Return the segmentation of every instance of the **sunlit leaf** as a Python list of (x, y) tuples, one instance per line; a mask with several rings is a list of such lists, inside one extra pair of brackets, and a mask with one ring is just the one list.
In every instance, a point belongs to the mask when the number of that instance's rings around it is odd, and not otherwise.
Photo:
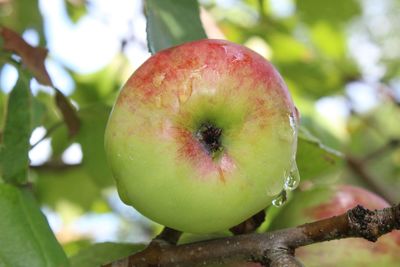
[(149, 0), (145, 2), (147, 19), (147, 34), (149, 51), (153, 54), (160, 50), (164, 49), (190, 41), (207, 38), (199, 17), (199, 9), (197, 0)]
[(18, 189), (13, 186), (5, 184), (0, 184), (0, 211), (1, 215), (0, 226), (0, 266), (25, 267), (25, 266), (36, 267), (64, 267), (69, 266), (67, 259), (62, 249), (55, 238), (44, 216), (30, 193), (25, 190)]
[(281, 62), (292, 62), (302, 60), (306, 60), (312, 56), (309, 50), (306, 45), (300, 42), (293, 37), (285, 34), (274, 34), (268, 38), (273, 50), (273, 60)]
[(321, 22), (315, 24), (311, 29), (311, 37), (314, 43), (321, 52), (330, 58), (338, 60), (345, 55), (346, 45), (345, 41), (344, 32), (334, 29), (331, 25), (326, 23)]
[(323, 21), (327, 21), (332, 24), (336, 26), (348, 21), (353, 17), (359, 14), (361, 10), (359, 1), (353, 0), (341, 0), (331, 1), (309, 0), (297, 0), (297, 7), (302, 20), (307, 22), (312, 23)]
[(68, 14), (71, 20), (75, 23), (79, 21), (87, 12), (86, 1), (84, 0), (65, 0), (66, 8)]

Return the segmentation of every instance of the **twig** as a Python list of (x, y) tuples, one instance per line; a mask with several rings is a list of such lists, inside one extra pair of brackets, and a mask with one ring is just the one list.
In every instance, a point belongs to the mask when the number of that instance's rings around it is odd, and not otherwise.
[(63, 122), (58, 122), (56, 123), (48, 129), (47, 130), (45, 135), (30, 147), (30, 151), (31, 150), (44, 140), (50, 136), (53, 132), (61, 126), (63, 125)]
[(398, 148), (400, 145), (400, 139), (391, 139), (384, 145), (376, 150), (371, 152), (363, 158), (363, 161), (364, 163), (371, 160), (379, 157), (391, 150)]
[(32, 165), (31, 164), (30, 169), (41, 170), (64, 170), (76, 168), (77, 168), (83, 165), (81, 163), (75, 164), (66, 164), (62, 162), (57, 162), (49, 161), (51, 162), (47, 162), (41, 165)]
[(302, 265), (294, 256), (295, 248), (315, 243), (337, 239), (353, 237), (359, 237), (372, 241), (376, 241), (378, 237), (395, 229), (400, 229), (400, 204), (392, 207), (380, 210), (371, 211), (360, 206), (356, 207), (341, 215), (291, 228), (260, 234), (247, 234), (175, 246), (157, 247), (140, 252), (122, 260), (107, 265), (103, 267), (137, 267), (160, 266), (200, 266), (210, 264), (220, 264), (238, 261), (255, 261), (271, 267), (301, 267)]

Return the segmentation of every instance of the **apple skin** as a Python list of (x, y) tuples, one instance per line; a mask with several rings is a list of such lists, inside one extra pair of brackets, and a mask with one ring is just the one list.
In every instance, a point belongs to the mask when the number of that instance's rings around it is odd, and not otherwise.
[[(158, 52), (137, 69), (121, 90), (109, 119), (105, 136), (105, 149), (121, 199), (152, 220), (174, 229), (195, 233), (208, 233), (227, 229), (238, 224), (268, 206), (273, 198), (282, 190), (287, 172), (292, 166), (296, 151), (298, 114), (287, 88), (277, 70), (260, 55), (247, 48), (227, 41), (206, 39), (187, 43)], [(220, 131), (210, 139), (203, 130), (209, 126)]]
[[(350, 238), (314, 244), (296, 249), (296, 257), (306, 266), (312, 267), (323, 266), (332, 267), (337, 266), (356, 267), (360, 266), (367, 267), (374, 267), (378, 266), (391, 267), (400, 266), (400, 231), (394, 231), (381, 237), (375, 243), (359, 238)], [(357, 205), (361, 205), (366, 208), (373, 210), (386, 208), (390, 205), (379, 196), (369, 191), (355, 186), (345, 185), (320, 188), (309, 191), (300, 192), (296, 191), (294, 198), (287, 205), (280, 215), (275, 218), (270, 230), (285, 227), (290, 227), (338, 215), (343, 213)]]

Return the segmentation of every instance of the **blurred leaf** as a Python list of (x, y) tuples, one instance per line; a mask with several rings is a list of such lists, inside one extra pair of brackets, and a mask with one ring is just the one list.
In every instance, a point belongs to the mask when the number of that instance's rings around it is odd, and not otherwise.
[(361, 12), (360, 3), (356, 0), (341, 0), (331, 1), (309, 0), (297, 0), (297, 8), (302, 20), (309, 23), (313, 23), (323, 21), (327, 21), (333, 25), (338, 26), (343, 23), (349, 21), (353, 17), (357, 15)]
[(29, 86), (29, 78), (22, 72), (20, 72), (18, 80), (14, 88), (11, 92), (9, 96), (6, 114), (5, 124), (3, 132), (3, 137), (1, 149), (0, 168), (3, 179), (8, 182), (19, 183), (21, 184), (27, 182), (27, 174), (29, 162), (28, 153), (30, 145), (29, 140), (32, 128), (31, 123), (31, 94)]
[(56, 123), (62, 121), (62, 117), (54, 100), (54, 95), (41, 91), (39, 91), (36, 96), (35, 98), (42, 104), (43, 104), (46, 110), (44, 114), (43, 113), (42, 123), (47, 129)]
[(199, 9), (197, 0), (147, 0), (145, 3), (147, 19), (147, 34), (149, 50), (152, 54), (164, 49), (190, 41), (207, 38), (206, 34), (201, 23), (199, 15)]
[(303, 94), (309, 97), (317, 98), (339, 92), (343, 90), (344, 86), (340, 70), (337, 66), (333, 65), (328, 62), (321, 62), (313, 60), (315, 61), (303, 62), (283, 63), (277, 62), (278, 68), (284, 78), (289, 80), (296, 85), (299, 90), (298, 94)]
[(345, 55), (346, 47), (345, 37), (343, 31), (339, 31), (331, 26), (330, 24), (322, 22), (315, 24), (311, 29), (311, 37), (313, 42), (321, 52), (331, 59), (339, 60), (341, 58)]
[(71, 166), (63, 169), (61, 166), (53, 166), (36, 167), (35, 170), (37, 174), (36, 193), (40, 202), (49, 206), (55, 209), (58, 203), (63, 201), (67, 201), (76, 205), (85, 210), (90, 210), (94, 202), (101, 198), (101, 191), (84, 169), (80, 166)]
[(73, 255), (77, 254), (79, 251), (92, 245), (92, 241), (89, 239), (84, 238), (82, 239), (78, 239), (68, 242), (62, 244), (62, 246), (64, 250), (68, 257), (70, 257)]
[(82, 121), (82, 126), (77, 138), (82, 147), (83, 153), (83, 159), (84, 167), (99, 186), (108, 186), (113, 184), (112, 174), (108, 166), (104, 148), (104, 134), (106, 126), (111, 109), (103, 105), (93, 105), (84, 109), (80, 110), (79, 114)]
[(311, 218), (310, 213), (310, 208), (320, 205), (321, 203), (328, 202), (334, 193), (333, 186), (329, 185), (330, 186), (321, 186), (314, 188), (310, 190), (302, 191), (298, 189), (293, 193), (287, 203), (282, 207), (280, 207), (281, 211), (275, 217), (272, 222), (269, 229), (270, 231), (280, 229), (297, 226), (315, 220), (315, 218)]
[(297, 154), (297, 163), (300, 174), (302, 180), (315, 179), (330, 173), (337, 169), (341, 167), (343, 163), (342, 154), (322, 144), (319, 139), (310, 134), (305, 128), (301, 127), (299, 131), (298, 147)]
[(97, 267), (117, 260), (128, 256), (143, 249), (146, 245), (138, 244), (118, 243), (107, 242), (103, 243), (99, 243), (95, 244), (90, 247), (83, 249), (75, 255), (70, 258), (71, 267)]
[(63, 95), (64, 94), (57, 89), (56, 90), (55, 99), (58, 107), (62, 114), (64, 121), (68, 127), (69, 135), (69, 137), (75, 136), (78, 132), (80, 127), (80, 122), (75, 109), (72, 105), (70, 101), (67, 97)]
[(73, 140), (70, 139), (69, 136), (67, 127), (64, 124), (54, 130), (51, 135), (51, 139), (52, 157), (55, 160), (60, 160), (63, 152), (72, 144)]
[(4, 27), (0, 27), (0, 35), (2, 36), (4, 43), (2, 48), (11, 52), (15, 53), (21, 57), (22, 61), (31, 72), (36, 79), (42, 84), (52, 86), (52, 82), (49, 76), (44, 63), (48, 53), (47, 49), (39, 47), (34, 47), (28, 44), (19, 34), (12, 30), (8, 28)]
[(121, 56), (116, 56), (106, 67), (94, 73), (88, 74), (81, 74), (71, 73), (71, 75), (74, 79), (76, 85), (76, 89), (71, 97), (75, 101), (82, 107), (92, 104), (101, 102), (112, 106), (119, 90), (122, 82), (127, 79), (126, 71), (126, 67), (128, 63), (126, 58)]
[(383, 104), (378, 106), (369, 112), (364, 114), (356, 114), (350, 117), (348, 121), (347, 130), (351, 139), (347, 147), (352, 156), (363, 156), (381, 147), (391, 140), (394, 139), (400, 139), (400, 124), (398, 123), (400, 119), (400, 108), (395, 104), (389, 101), (388, 101)]
[(298, 41), (292, 36), (286, 34), (282, 34), (274, 34), (268, 37), (271, 46), (273, 50), (273, 60), (281, 62), (293, 62), (301, 60), (305, 60), (309, 59), (312, 55), (310, 50), (302, 43)]
[[(0, 112), (1, 110), (0, 119), (0, 126), (3, 126), (6, 118), (7, 117), (3, 115), (6, 109), (7, 97), (5, 93), (2, 93), (4, 92), (0, 90)], [(2, 136), (2, 131), (5, 129), (0, 129), (0, 144), (1, 144), (3, 139)], [(1, 152), (1, 147), (0, 150)]]
[(43, 125), (43, 121), (46, 113), (47, 112), (45, 104), (42, 103), (38, 98), (34, 97), (32, 97), (32, 128), (34, 128), (38, 126)]
[(66, 9), (69, 16), (71, 20), (75, 23), (79, 21), (79, 19), (83, 17), (87, 13), (87, 9), (85, 3), (87, 1), (83, 0), (65, 0), (66, 5)]
[(21, 267), (27, 266), (34, 267), (60, 267), (69, 265), (66, 257), (62, 249), (55, 238), (46, 220), (45, 216), (41, 213), (39, 208), (31, 194), (24, 190), (20, 190), (10, 185), (0, 184), (0, 212), (2, 217), (0, 221), (0, 229), (2, 229), (0, 233), (0, 266)]
[(0, 1), (0, 25), (14, 28), (17, 32), (21, 34), (27, 29), (32, 29), (36, 30), (39, 34), (42, 45), (44, 42), (43, 25), (43, 21), (42, 16), (39, 10), (39, 5), (38, 0), (12, 0), (8, 1)]

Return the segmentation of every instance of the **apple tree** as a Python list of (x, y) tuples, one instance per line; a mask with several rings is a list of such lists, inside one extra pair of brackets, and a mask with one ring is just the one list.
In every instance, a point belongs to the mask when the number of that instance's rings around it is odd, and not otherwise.
[[(265, 0), (121, 0), (117, 1), (79, 0), (7, 0), (0, 3), (0, 267), (34, 266), (232, 266), (400, 266), (400, 252), (400, 60), (399, 1), (338, 0), (329, 2), (314, 0), (281, 1)], [(200, 171), (189, 168), (187, 157)], [(172, 115), (179, 106), (179, 116)]]

